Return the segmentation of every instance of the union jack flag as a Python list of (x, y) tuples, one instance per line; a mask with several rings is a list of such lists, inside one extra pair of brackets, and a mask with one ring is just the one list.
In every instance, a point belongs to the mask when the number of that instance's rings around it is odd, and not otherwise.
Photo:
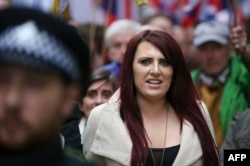
[(104, 25), (108, 25), (114, 21), (114, 20), (124, 18), (138, 20), (139, 18), (139, 8), (140, 7), (136, 6), (135, 0), (70, 0), (70, 4), (72, 9), (71, 12), (73, 19), (74, 19), (81, 23), (95, 23)]

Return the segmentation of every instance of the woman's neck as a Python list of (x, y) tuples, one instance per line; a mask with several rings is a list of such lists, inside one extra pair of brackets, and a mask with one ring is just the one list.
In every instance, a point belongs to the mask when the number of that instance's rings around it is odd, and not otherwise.
[(165, 115), (165, 112), (169, 104), (166, 100), (166, 99), (159, 100), (155, 101), (150, 101), (143, 98), (139, 98), (139, 96), (137, 99), (139, 108), (140, 108), (142, 115), (142, 116), (153, 117), (161, 115), (164, 113)]

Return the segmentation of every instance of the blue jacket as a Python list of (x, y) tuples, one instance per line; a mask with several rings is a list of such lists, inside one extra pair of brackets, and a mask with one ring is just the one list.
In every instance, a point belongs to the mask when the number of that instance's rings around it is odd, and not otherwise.
[(120, 71), (121, 67), (121, 62), (112, 62), (112, 63), (102, 66), (99, 68), (98, 69), (104, 70), (108, 70), (109, 71), (113, 74), (118, 78), (119, 78)]

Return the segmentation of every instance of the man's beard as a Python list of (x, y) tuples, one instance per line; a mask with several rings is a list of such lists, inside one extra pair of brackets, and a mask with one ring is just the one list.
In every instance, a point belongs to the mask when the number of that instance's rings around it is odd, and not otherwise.
[[(20, 111), (22, 111), (23, 110), (14, 109), (10, 109), (5, 111), (9, 112), (4, 115), (0, 120), (0, 148), (10, 152), (18, 153), (19, 152), (33, 150), (42, 146), (58, 135), (55, 131), (57, 127), (51, 123), (51, 127), (46, 127), (40, 128), (36, 130), (32, 128), (32, 126), (21, 117)], [(14, 127), (12, 128), (11, 123), (13, 122), (14, 123)], [(21, 136), (20, 140), (18, 140), (20, 134)], [(49, 126), (49, 124), (45, 124), (43, 125)], [(21, 133), (17, 133), (20, 132), (21, 130)]]

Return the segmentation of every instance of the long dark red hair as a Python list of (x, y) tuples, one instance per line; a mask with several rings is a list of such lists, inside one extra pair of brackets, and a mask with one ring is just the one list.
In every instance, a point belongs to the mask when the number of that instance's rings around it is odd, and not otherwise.
[(199, 99), (194, 86), (188, 69), (185, 62), (182, 51), (176, 41), (166, 32), (146, 30), (139, 33), (131, 39), (127, 47), (124, 58), (121, 71), (121, 85), (120, 87), (121, 91), (120, 95), (121, 103), (120, 111), (121, 113), (121, 117), (125, 122), (129, 131), (133, 146), (132, 145), (131, 164), (133, 166), (141, 164), (145, 165), (148, 153), (148, 147), (141, 113), (136, 98), (136, 89), (134, 83), (134, 79), (132, 66), (136, 50), (139, 44), (143, 41), (147, 41), (158, 47), (172, 67), (174, 72), (170, 88), (166, 95), (166, 99), (172, 106), (176, 112), (182, 124), (184, 119), (188, 120), (193, 126), (198, 135), (201, 145), (203, 153), (204, 163), (205, 166), (215, 166), (219, 165), (219, 161), (216, 148), (215, 143), (200, 108), (197, 103)]

